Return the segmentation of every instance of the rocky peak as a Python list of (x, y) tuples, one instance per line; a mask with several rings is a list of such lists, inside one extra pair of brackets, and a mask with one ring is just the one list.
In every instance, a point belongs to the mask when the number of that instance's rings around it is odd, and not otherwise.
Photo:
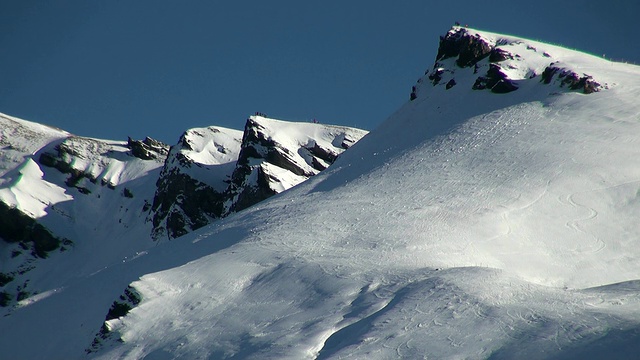
[(207, 224), (213, 220), (244, 209), (287, 189), (315, 175), (333, 163), (342, 152), (366, 134), (364, 130), (328, 125), (290, 122), (271, 119), (261, 116), (252, 116), (247, 121), (243, 132), (216, 127), (193, 129), (186, 132), (171, 150), (157, 183), (157, 191), (153, 202), (150, 218), (153, 223), (153, 237), (157, 239), (178, 237)]
[(240, 150), (242, 131), (217, 127), (189, 129), (181, 136), (177, 144), (171, 148), (156, 184), (157, 188), (149, 217), (153, 224), (152, 237), (157, 240), (163, 238), (175, 238), (208, 224), (211, 220), (224, 216), (226, 211), (224, 207), (225, 198), (224, 194)]
[(334, 162), (341, 153), (365, 135), (366, 131), (353, 128), (311, 123), (291, 123), (252, 115), (246, 123), (241, 150), (228, 192), (230, 211), (238, 211), (294, 186), (325, 169)]
[[(474, 90), (486, 90), (499, 94), (503, 94), (518, 90), (526, 81), (533, 81), (544, 84), (552, 84), (570, 91), (580, 91), (586, 95), (607, 88), (607, 84), (595, 80), (594, 76), (580, 72), (578, 68), (562, 61), (570, 51), (560, 48), (535, 42), (456, 26), (445, 35), (441, 36), (435, 63), (431, 71), (428, 70), (412, 89), (410, 99), (415, 101), (421, 91), (427, 91), (426, 84), (436, 87), (443, 86), (445, 91), (457, 86), (467, 86)], [(543, 46), (553, 50), (542, 50)]]
[(445, 36), (441, 36), (437, 55), (435, 61), (441, 61), (450, 58), (456, 57), (456, 63), (460, 68), (472, 66), (489, 55), (494, 47), (478, 34), (473, 34), (467, 31), (463, 28), (457, 28), (457, 31), (449, 31)]

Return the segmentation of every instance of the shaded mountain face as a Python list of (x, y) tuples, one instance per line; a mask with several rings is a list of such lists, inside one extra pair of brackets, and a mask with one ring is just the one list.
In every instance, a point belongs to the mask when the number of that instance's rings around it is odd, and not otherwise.
[[(0, 239), (0, 278), (4, 279), (0, 285), (1, 304), (8, 310), (17, 302), (41, 292), (47, 285), (38, 279), (56, 272), (60, 262), (76, 263), (76, 259), (90, 259), (96, 269), (120, 257), (121, 252), (130, 252), (132, 248), (145, 248), (144, 235), (151, 231), (144, 221), (149, 209), (145, 206), (153, 196), (153, 186), (170, 147), (152, 139), (121, 141), (112, 141), (74, 136), (61, 130), (7, 116), (0, 116), (2, 128), (3, 164), (7, 168), (0, 179)], [(67, 273), (56, 274), (62, 280), (74, 274), (70, 267)]]
[[(35, 280), (40, 276), (36, 268), (43, 267), (45, 257), (51, 263), (73, 256), (90, 258), (98, 256), (92, 252), (104, 252), (90, 267), (97, 269), (130, 253), (143, 251), (158, 240), (176, 238), (300, 183), (325, 168), (354, 141), (365, 135), (366, 131), (318, 124), (299, 124), (258, 117), (249, 119), (245, 130), (253, 134), (244, 136), (242, 131), (212, 126), (187, 130), (173, 147), (148, 137), (142, 140), (112, 141), (75, 136), (61, 130), (7, 116), (0, 115), (0, 240), (1, 267), (0, 272), (0, 304), (5, 308), (42, 290)], [(322, 144), (328, 152), (317, 155), (302, 153), (291, 158), (295, 163), (269, 163), (270, 159), (253, 158), (248, 155), (257, 145), (252, 139), (256, 135), (270, 142), (259, 151), (297, 153), (310, 144)], [(243, 178), (240, 173), (261, 173), (263, 168), (270, 170), (269, 177), (256, 182), (257, 177)], [(291, 176), (292, 166), (306, 166), (306, 161), (317, 166)], [(347, 139), (343, 145), (335, 139)], [(336, 148), (329, 142), (336, 140)]]

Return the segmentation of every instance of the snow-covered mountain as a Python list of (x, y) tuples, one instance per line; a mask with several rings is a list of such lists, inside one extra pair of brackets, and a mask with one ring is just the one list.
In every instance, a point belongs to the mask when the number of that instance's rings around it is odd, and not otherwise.
[[(636, 163), (640, 156), (640, 68), (529, 40), (457, 27), (441, 38), (436, 62), (411, 90), (410, 100), (386, 121), (339, 157), (328, 169), (285, 192), (170, 241), (129, 254), (92, 272), (80, 270), (60, 283), (40, 275), (42, 292), (23, 298), (1, 322), (0, 348), (11, 358), (82, 358), (215, 359), (222, 358), (321, 359), (340, 358), (537, 359), (634, 358), (640, 351), (640, 202), (640, 168)], [(240, 183), (277, 191), (279, 184), (294, 184), (300, 172), (319, 170), (312, 164), (328, 158), (315, 149), (337, 148), (347, 139), (340, 135), (314, 136), (311, 142), (291, 127), (285, 132), (299, 145), (286, 151), (262, 149), (268, 136), (244, 134), (242, 143), (257, 144), (245, 152), (229, 131), (215, 148), (238, 152), (238, 166), (232, 170), (229, 184), (189, 175), (229, 198), (222, 211), (233, 210)], [(192, 145), (169, 152), (197, 158), (203, 146)], [(253, 117), (246, 127), (278, 129), (280, 122), (265, 124)], [(52, 201), (64, 205), (64, 192)], [(264, 184), (275, 173), (281, 181)], [(65, 253), (81, 251), (78, 244)], [(218, 166), (207, 156), (207, 165)]]
[(175, 238), (210, 223), (212, 219), (217, 219), (248, 207), (294, 186), (325, 169), (344, 151), (365, 135), (366, 131), (352, 128), (311, 123), (296, 123), (270, 119), (263, 116), (252, 116), (247, 121), (244, 131), (213, 127), (192, 129), (184, 133), (176, 146), (172, 148), (158, 181), (158, 189), (153, 201), (151, 216), (153, 221), (153, 237), (158, 240), (164, 237)]
[[(133, 253), (141, 253), (161, 240), (176, 238), (235, 211), (237, 192), (250, 192), (256, 184), (238, 182), (230, 191), (232, 175), (248, 167), (247, 158), (240, 155), (255, 146), (249, 141), (243, 141), (243, 131), (212, 127), (187, 130), (173, 148), (149, 137), (143, 140), (113, 141), (80, 137), (35, 123), (2, 115), (0, 119), (2, 127), (2, 173), (0, 179), (0, 277), (0, 312), (9, 313), (24, 300), (48, 289), (51, 285), (48, 278), (54, 276), (59, 284), (74, 276), (95, 272)], [(251, 117), (247, 122), (248, 138), (257, 136), (269, 141), (264, 151), (300, 152), (300, 148), (311, 143), (329, 144), (334, 158), (326, 160), (328, 165), (351, 144), (329, 142), (350, 138), (358, 140), (367, 133), (358, 129), (326, 125), (288, 122), (262, 117)], [(319, 171), (296, 175), (296, 182), (292, 182), (288, 169), (281, 169), (265, 183), (272, 190), (259, 197), (245, 197), (244, 207), (250, 206), (307, 179)], [(250, 166), (280, 169), (281, 164), (270, 165), (269, 159), (256, 159)], [(60, 262), (73, 265), (59, 266)]]

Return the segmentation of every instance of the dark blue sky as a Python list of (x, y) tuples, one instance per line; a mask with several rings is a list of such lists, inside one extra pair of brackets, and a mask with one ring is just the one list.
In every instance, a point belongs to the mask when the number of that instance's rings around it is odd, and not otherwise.
[(456, 20), (478, 29), (511, 34), (557, 44), (640, 64), (640, 49), (635, 20), (640, 8), (635, 1), (620, 0), (492, 1), (443, 1), (439, 3), (421, 0), (377, 1), (257, 1), (165, 1), (161, 0), (111, 1), (63, 0), (52, 1), (0, 0), (0, 112), (62, 128), (78, 135), (121, 140), (151, 136), (173, 145), (183, 131), (191, 127), (217, 125), (241, 129), (247, 116), (258, 111), (276, 118), (302, 121), (317, 118), (320, 122), (340, 124), (372, 129), (406, 101), (412, 85), (434, 61), (439, 39)]

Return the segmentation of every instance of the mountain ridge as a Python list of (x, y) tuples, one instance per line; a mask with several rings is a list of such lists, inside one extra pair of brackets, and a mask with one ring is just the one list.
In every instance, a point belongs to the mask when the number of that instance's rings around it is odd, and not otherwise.
[[(0, 321), (0, 327), (16, 330), (0, 341), (14, 355), (58, 354), (74, 358), (344, 358), (601, 358), (609, 355), (630, 356), (640, 350), (640, 297), (637, 267), (640, 172), (634, 161), (638, 156), (640, 69), (534, 41), (465, 28), (463, 32), (511, 55), (491, 59), (491, 52), (457, 64), (459, 58), (438, 56), (432, 69), (443, 76), (436, 84), (427, 72), (414, 88), (411, 100), (319, 174), (281, 194), (182, 236), (179, 241), (166, 242), (65, 284), (51, 285), (48, 292), (25, 298), (18, 309)], [(578, 76), (576, 83), (564, 83), (559, 74), (542, 76), (555, 62)], [(505, 78), (481, 80), (484, 88), (473, 86), (497, 64)], [(517, 90), (491, 92), (500, 81), (511, 83)], [(42, 339), (44, 351), (28, 345), (28, 337)], [(585, 86), (590, 78), (602, 86), (591, 92)]]
[[(96, 269), (128, 254), (144, 251), (158, 241), (176, 238), (236, 211), (230, 208), (234, 203), (225, 189), (229, 186), (241, 149), (251, 144), (241, 144), (242, 131), (214, 127), (189, 129), (183, 134), (176, 145), (170, 146), (148, 137), (143, 140), (114, 141), (82, 137), (35, 123), (3, 115), (0, 119), (3, 123), (2, 137), (4, 174), (0, 181), (0, 233), (3, 261), (0, 271), (0, 300), (4, 313), (24, 299), (43, 291), (36, 283), (34, 270), (50, 256), (67, 258), (69, 249), (76, 256), (92, 258), (92, 249), (112, 254), (90, 266)], [(313, 139), (315, 129), (341, 129), (335, 134), (349, 134), (357, 140), (366, 134), (364, 130), (309, 123), (300, 133)], [(317, 171), (303, 174), (293, 183), (281, 185), (259, 197), (246, 196), (244, 208), (265, 199), (315, 175)], [(277, 183), (289, 172), (284, 168), (266, 184)], [(277, 120), (261, 117), (258, 122), (267, 126)], [(292, 122), (281, 122), (281, 131), (296, 125)], [(255, 184), (237, 184), (236, 188), (240, 191)], [(272, 145), (288, 150), (276, 140)], [(336, 149), (336, 156), (347, 147)], [(285, 133), (279, 140), (288, 139)], [(276, 134), (263, 134), (268, 137)]]

